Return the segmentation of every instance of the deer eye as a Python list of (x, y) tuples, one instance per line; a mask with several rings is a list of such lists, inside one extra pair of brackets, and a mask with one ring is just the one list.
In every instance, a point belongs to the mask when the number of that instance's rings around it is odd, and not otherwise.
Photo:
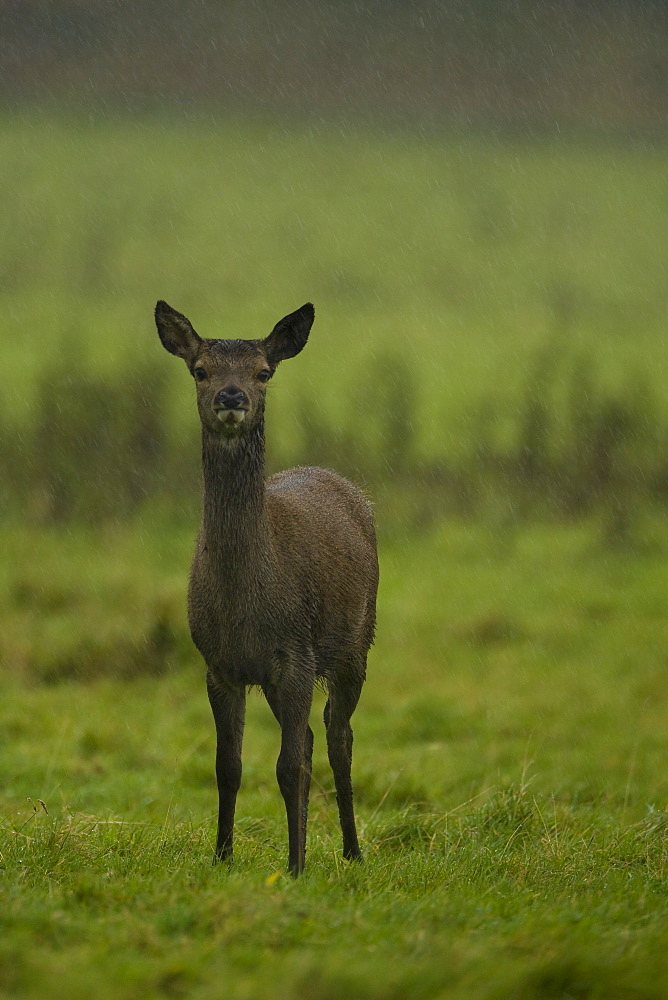
[(202, 366), (198, 366), (193, 369), (193, 374), (197, 381), (202, 381), (207, 378), (207, 372)]
[(262, 382), (266, 383), (270, 379), (271, 375), (271, 371), (268, 369), (262, 369), (258, 374), (258, 379)]

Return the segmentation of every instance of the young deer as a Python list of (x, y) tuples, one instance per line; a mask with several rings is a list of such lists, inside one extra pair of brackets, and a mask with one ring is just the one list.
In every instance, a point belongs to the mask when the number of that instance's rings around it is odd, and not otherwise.
[(354, 818), (351, 781), (352, 731), (350, 723), (365, 677), (367, 652), (373, 640), (378, 569), (373, 518), (368, 502), (350, 482), (321, 467), (295, 468), (264, 479), (264, 413), (266, 388), (279, 363), (298, 354), (305, 346), (315, 315), (310, 303), (282, 319), (264, 340), (200, 339), (187, 318), (160, 300), (154, 314), (163, 347), (185, 361), (195, 380), (202, 431), (203, 496), (201, 523), (191, 571), (188, 603), (191, 637), (207, 664), (207, 687), (217, 732), (216, 772), (220, 805), (215, 860), (232, 858), (234, 807), (241, 779), (241, 754), (247, 686), (259, 685), (283, 730), (276, 772), (287, 813), (290, 872), (296, 876), (303, 870), (313, 737), (309, 719), (314, 683), (321, 680), (329, 691), (324, 713), (329, 761), (333, 771), (346, 859), (361, 859)]

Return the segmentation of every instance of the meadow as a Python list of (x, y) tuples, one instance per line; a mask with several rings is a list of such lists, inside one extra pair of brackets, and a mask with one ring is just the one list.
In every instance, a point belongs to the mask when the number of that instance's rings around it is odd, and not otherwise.
[[(5, 206), (0, 254), (0, 292), (5, 314), (2, 378), (3, 545), (0, 563), (0, 996), (307, 998), (658, 998), (667, 996), (668, 840), (666, 690), (666, 286), (660, 263), (667, 201), (664, 152), (638, 143), (370, 132), (312, 124), (160, 119), (60, 121), (33, 114), (0, 125)], [(315, 753), (306, 877), (287, 878), (285, 822), (274, 772), (279, 730), (261, 697), (250, 697), (234, 866), (211, 867), (215, 815), (214, 734), (202, 671), (185, 626), (186, 576), (197, 516), (197, 419), (186, 372), (160, 348), (150, 314), (159, 296), (187, 314), (202, 335), (259, 336), (305, 299), (316, 302), (317, 319), (307, 351), (278, 372), (268, 405), (271, 466), (307, 459), (340, 466), (364, 482), (377, 504), (381, 567), (378, 632), (355, 725), (354, 783), (364, 865), (343, 863), (318, 692), (314, 704)]]

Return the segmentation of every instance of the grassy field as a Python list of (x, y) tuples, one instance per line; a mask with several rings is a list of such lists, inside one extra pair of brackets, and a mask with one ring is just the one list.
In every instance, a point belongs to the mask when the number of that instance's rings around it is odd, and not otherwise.
[(420, 383), (414, 418), (424, 449), (457, 448), (463, 418), (481, 397), (501, 397), (511, 412), (531, 353), (556, 335), (574, 352), (591, 351), (609, 383), (622, 382), (629, 372), (656, 376), (655, 389), (665, 405), (668, 350), (663, 328), (668, 296), (662, 259), (668, 198), (664, 151), (660, 148), (450, 135), (375, 134), (353, 129), (232, 122), (216, 126), (204, 120), (137, 119), (78, 124), (36, 117), (0, 122), (4, 209), (0, 245), (0, 286), (6, 321), (20, 335), (7, 338), (3, 348), (7, 376), (4, 392), (9, 420), (27, 420), (36, 372), (61, 351), (97, 369), (138, 362), (169, 382), (174, 398), (172, 414), (181, 417), (191, 394), (157, 346), (150, 311), (161, 296), (188, 315), (202, 335), (263, 336), (278, 318), (305, 301), (314, 300), (318, 317), (312, 343), (297, 367), (286, 366), (273, 404), (278, 427), (273, 446), (282, 454), (294, 452), (296, 402), (305, 395), (341, 419), (354, 372), (386, 377), (386, 365), (400, 354)]
[(0, 391), (0, 460), (7, 472), (0, 483), (0, 502), (38, 520), (79, 515), (109, 519), (136, 507), (144, 491), (192, 508), (197, 502), (196, 436), (191, 387), (182, 366), (160, 349), (151, 315), (156, 298), (165, 298), (189, 316), (202, 335), (255, 336), (267, 333), (278, 318), (304, 301), (315, 301), (317, 320), (308, 349), (272, 383), (268, 434), (273, 467), (304, 461), (332, 465), (366, 482), (396, 507), (398, 479), (420, 482), (421, 499), (433, 494), (430, 510), (412, 516), (410, 496), (397, 510), (410, 521), (438, 520), (440, 510), (491, 511), (495, 517), (514, 504), (588, 513), (623, 492), (627, 508), (668, 493), (668, 348), (664, 319), (668, 307), (663, 255), (668, 204), (664, 150), (657, 145), (483, 137), (469, 134), (377, 133), (312, 124), (160, 119), (68, 121), (36, 116), (0, 122), (4, 205), (0, 246), (0, 292), (6, 323)]
[[(452, 135), (370, 134), (315, 125), (144, 119), (96, 123), (51, 120), (35, 115), (0, 123), (4, 205), (0, 249), (0, 294), (5, 316), (1, 394), (2, 546), (0, 553), (0, 997), (229, 998), (530, 1000), (542, 997), (652, 1000), (668, 996), (668, 778), (666, 581), (668, 538), (664, 508), (647, 498), (641, 478), (625, 486), (623, 520), (609, 495), (584, 518), (531, 516), (499, 485), (483, 516), (445, 516), (444, 483), (413, 487), (419, 464), (480, 450), (480, 403), (492, 407), (495, 440), (514, 442), (529, 402), (546, 398), (552, 450), (569, 434), (592, 387), (584, 377), (574, 404), (572, 388), (591, 364), (597, 400), (636, 399), (607, 417), (624, 447), (626, 476), (645, 453), (655, 478), (665, 469), (668, 340), (665, 336), (665, 153), (656, 148)], [(200, 664), (184, 625), (186, 577), (196, 522), (196, 417), (188, 377), (160, 347), (150, 314), (160, 296), (188, 314), (202, 334), (259, 335), (303, 300), (315, 301), (318, 319), (307, 351), (279, 371), (268, 406), (272, 465), (302, 460), (307, 442), (327, 441), (332, 465), (368, 455), (382, 543), (378, 636), (356, 722), (354, 777), (364, 866), (343, 863), (318, 691), (314, 707), (315, 753), (306, 877), (286, 878), (286, 826), (274, 772), (279, 730), (263, 700), (250, 697), (233, 869), (211, 867), (215, 818), (214, 733)], [(115, 459), (132, 448), (130, 491), (158, 467), (151, 501), (125, 504)], [(151, 402), (148, 445), (164, 433), (179, 447), (154, 451), (130, 435)], [(537, 359), (553, 350), (558, 372), (545, 388), (540, 369), (526, 392)], [(72, 506), (49, 507), (49, 496), (67, 479), (73, 492)], [(619, 419), (643, 410), (643, 431), (624, 435)], [(408, 397), (409, 417), (401, 420), (393, 401)], [(622, 446), (608, 453), (614, 473)]]
[[(446, 526), (427, 538), (385, 544), (378, 637), (356, 722), (355, 767), (357, 806), (366, 860), (361, 868), (342, 862), (332, 781), (325, 759), (320, 694), (314, 707), (316, 743), (307, 876), (295, 884), (285, 874), (286, 837), (282, 805), (273, 774), (279, 732), (263, 700), (251, 697), (238, 816), (237, 858), (231, 871), (210, 867), (214, 832), (213, 733), (200, 665), (189, 647), (180, 609), (187, 561), (187, 539), (139, 526), (93, 539), (14, 534), (12, 557), (30, 544), (42, 572), (16, 571), (2, 629), (15, 626), (13, 673), (4, 672), (0, 719), (2, 754), (0, 987), (7, 996), (229, 997), (663, 997), (668, 991), (665, 939), (668, 877), (665, 572), (665, 526), (654, 525), (654, 549), (630, 556), (592, 548), (590, 527), (524, 530), (499, 544), (484, 527)], [(162, 647), (155, 642), (157, 608), (164, 633)]]

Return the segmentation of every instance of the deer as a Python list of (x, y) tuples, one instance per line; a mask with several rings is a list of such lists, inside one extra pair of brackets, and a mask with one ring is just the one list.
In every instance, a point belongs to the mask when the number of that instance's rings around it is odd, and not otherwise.
[(366, 676), (367, 655), (374, 638), (379, 569), (372, 506), (359, 489), (337, 473), (320, 467), (297, 467), (266, 477), (264, 422), (266, 391), (280, 363), (302, 352), (316, 316), (311, 302), (279, 320), (269, 335), (259, 339), (201, 339), (187, 318), (161, 300), (155, 307), (155, 320), (162, 345), (172, 354), (184, 360), (194, 380), (200, 421), (203, 488), (200, 524), (189, 578), (188, 619), (192, 640), (205, 662), (207, 690), (216, 730), (215, 768), (218, 794), (218, 821), (214, 861), (232, 861), (234, 814), (241, 781), (246, 692), (259, 686), (282, 731), (276, 774), (286, 813), (288, 832), (288, 871), (296, 878), (304, 869), (313, 736), (309, 721), (315, 684), (321, 684), (328, 694), (324, 714), (328, 759), (333, 772), (345, 860), (362, 860), (356, 829), (351, 774), (353, 734), (350, 722)]

